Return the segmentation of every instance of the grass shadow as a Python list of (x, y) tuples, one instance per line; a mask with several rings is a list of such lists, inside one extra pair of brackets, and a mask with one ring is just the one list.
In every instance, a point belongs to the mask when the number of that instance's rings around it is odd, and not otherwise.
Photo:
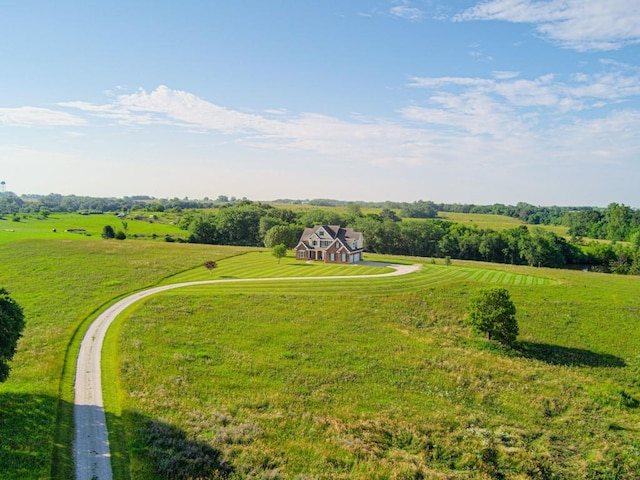
[(234, 279), (238, 278), (235, 276), (227, 275), (223, 275), (218, 278), (225, 279)]
[(235, 470), (233, 466), (224, 460), (223, 453), (207, 443), (190, 439), (184, 431), (177, 427), (156, 419), (150, 418), (136, 412), (125, 412), (127, 423), (133, 427), (132, 440), (133, 447), (129, 453), (133, 469), (138, 473), (140, 478), (169, 478), (177, 480), (200, 479), (222, 479), (229, 478)]
[(603, 353), (599, 353), (584, 349), (545, 344), (534, 342), (522, 341), (517, 344), (515, 351), (524, 357), (541, 361), (553, 365), (621, 368), (626, 366), (625, 361), (621, 358), (614, 355)]
[(56, 426), (55, 422), (58, 405), (58, 399), (50, 396), (4, 392), (0, 392), (0, 479), (34, 479), (49, 478), (51, 474), (53, 449)]

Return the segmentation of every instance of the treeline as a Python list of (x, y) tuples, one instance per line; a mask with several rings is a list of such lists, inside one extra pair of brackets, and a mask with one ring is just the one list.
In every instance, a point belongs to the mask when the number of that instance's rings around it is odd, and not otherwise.
[[(307, 201), (311, 205), (341, 207), (365, 207), (399, 211), (400, 216), (406, 218), (436, 218), (438, 212), (502, 215), (517, 219), (528, 225), (558, 225), (568, 227), (569, 235), (578, 240), (585, 238), (610, 240), (614, 242), (621, 241), (632, 241), (635, 234), (640, 233), (640, 210), (632, 208), (623, 204), (611, 203), (606, 208), (565, 206), (536, 206), (522, 202), (515, 205), (494, 204), (490, 205), (458, 204), (437, 203), (429, 201), (419, 201), (411, 203), (401, 202), (379, 202), (361, 203), (321, 199)], [(278, 202), (300, 203), (300, 201), (292, 201), (284, 199)]]
[(192, 211), (183, 214), (180, 226), (188, 232), (188, 242), (269, 247), (283, 243), (290, 249), (295, 246), (304, 228), (320, 224), (348, 226), (362, 232), (365, 238), (366, 250), (373, 253), (461, 259), (556, 268), (571, 266), (589, 267), (597, 271), (640, 274), (640, 241), (630, 245), (612, 244), (593, 244), (585, 247), (538, 227), (523, 226), (500, 231), (479, 228), (436, 219), (404, 221), (391, 209), (383, 208), (380, 213), (363, 215), (359, 207), (351, 205), (341, 213), (336, 209), (310, 209), (299, 211), (274, 207), (266, 204), (243, 201), (231, 206), (221, 208), (214, 212)]
[[(494, 204), (488, 205), (436, 203), (431, 201), (401, 202), (357, 202), (326, 199), (297, 200), (280, 199), (273, 202), (284, 204), (302, 204), (321, 207), (342, 207), (350, 211), (365, 208), (379, 208), (386, 212), (392, 212), (403, 218), (436, 218), (439, 212), (503, 215), (518, 219), (525, 224), (534, 225), (560, 225), (568, 227), (570, 236), (578, 240), (582, 238), (603, 239), (614, 241), (631, 241), (633, 237), (640, 229), (640, 212), (622, 204), (612, 203), (606, 208), (584, 207), (536, 206), (522, 202), (515, 205)], [(189, 209), (207, 209), (228, 207), (248, 201), (246, 198), (241, 199), (220, 195), (215, 199), (191, 199), (185, 198), (159, 199), (148, 196), (134, 196), (119, 198), (105, 198), (58, 194), (40, 195), (25, 195), (19, 196), (8, 192), (0, 195), (0, 214), (55, 212), (69, 213), (78, 212), (127, 212), (133, 210), (142, 210), (151, 212), (178, 211)]]
[(175, 198), (167, 199), (159, 199), (148, 196), (126, 196), (121, 198), (107, 197), (95, 197), (57, 194), (39, 195), (24, 195), (18, 196), (11, 192), (0, 194), (0, 214), (37, 213), (45, 212), (54, 213), (67, 213), (88, 212), (101, 213), (124, 212), (133, 210), (155, 212), (163, 212), (169, 210), (198, 209), (217, 208), (234, 203), (238, 201), (235, 197), (220, 196), (214, 200), (206, 198), (202, 199)]
[[(188, 242), (251, 246), (271, 246), (283, 243), (289, 248), (295, 247), (304, 227), (322, 224), (349, 226), (364, 233), (367, 251), (376, 253), (463, 259), (536, 266), (559, 267), (575, 265), (588, 266), (599, 271), (640, 274), (640, 211), (614, 202), (604, 209), (585, 207), (535, 207), (522, 202), (512, 207), (499, 204), (488, 206), (453, 204), (437, 204), (431, 201), (366, 203), (325, 200), (298, 201), (278, 200), (282, 203), (306, 203), (324, 207), (345, 207), (340, 209), (314, 208), (295, 211), (258, 202), (221, 195), (214, 200), (160, 199), (144, 196), (117, 198), (99, 198), (52, 194), (44, 196), (17, 196), (11, 193), (0, 194), (0, 214), (60, 212), (125, 212), (133, 210), (144, 210), (152, 212), (173, 211), (181, 214), (180, 226), (188, 232)], [(573, 241), (569, 241), (551, 232), (538, 228), (520, 227), (499, 231), (478, 228), (436, 219), (437, 212), (486, 213), (512, 216), (534, 225), (553, 223), (567, 226)], [(610, 240), (609, 244), (595, 243), (581, 246), (583, 237)], [(363, 215), (361, 207), (380, 207), (380, 213)], [(423, 220), (402, 221), (403, 217)]]
[(628, 274), (640, 274), (640, 233), (636, 235), (629, 246), (618, 243), (599, 243), (593, 242), (584, 246), (566, 239), (540, 227), (523, 226), (499, 231), (478, 228), (441, 220), (429, 220), (405, 222), (397, 222), (387, 219), (378, 219), (367, 216), (354, 220), (353, 229), (363, 232), (368, 251), (377, 253), (432, 257), (451, 258), (543, 267), (572, 267), (588, 268), (595, 271)]

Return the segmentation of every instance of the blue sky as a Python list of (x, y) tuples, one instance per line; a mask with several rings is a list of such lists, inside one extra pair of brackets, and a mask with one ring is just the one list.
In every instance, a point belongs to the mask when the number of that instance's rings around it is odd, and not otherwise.
[(15, 193), (214, 198), (222, 194), (256, 200), (322, 198), (371, 201), (403, 201), (426, 200), (479, 204), (527, 202), (538, 205), (606, 205), (613, 201), (640, 208), (640, 3), (636, 0), (483, 0), (326, 0), (150, 1), (104, 2), (24, 0), (4, 3), (0, 17), (0, 179)]

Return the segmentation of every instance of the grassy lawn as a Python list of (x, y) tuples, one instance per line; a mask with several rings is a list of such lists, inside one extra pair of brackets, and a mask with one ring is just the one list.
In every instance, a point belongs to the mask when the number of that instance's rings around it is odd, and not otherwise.
[[(124, 294), (153, 285), (167, 276), (201, 265), (208, 259), (216, 260), (243, 252), (247, 249), (156, 242), (85, 239), (78, 236), (73, 239), (43, 239), (0, 241), (0, 283), (25, 309), (26, 325), (8, 382), (0, 384), (0, 479), (34, 479), (49, 478), (53, 466), (53, 478), (69, 479), (72, 427), (69, 415), (76, 351), (82, 332), (97, 311)], [(57, 419), (57, 411), (63, 412)]]
[[(468, 263), (462, 266), (425, 265), (423, 271), (406, 277), (313, 282), (297, 281), (189, 287), (150, 298), (123, 316), (112, 336), (118, 346), (119, 407), (132, 479), (175, 478), (184, 466), (176, 460), (196, 450), (212, 472), (231, 478), (369, 478), (640, 478), (637, 408), (640, 397), (640, 336), (637, 325), (639, 279), (552, 270), (501, 268)], [(519, 310), (521, 345), (517, 351), (504, 351), (473, 335), (463, 321), (466, 302), (472, 290), (493, 283), (507, 285)], [(256, 253), (219, 262), (219, 274), (223, 276), (227, 262), (232, 270)]]
[[(175, 469), (184, 452), (197, 452), (198, 461), (231, 478), (638, 478), (638, 405), (640, 398), (639, 278), (455, 261), (448, 267), (439, 261), (410, 276), (369, 279), (232, 283), (183, 288), (150, 298), (125, 313), (111, 332), (106, 353), (107, 385), (120, 387), (106, 391), (117, 479), (179, 478), (155, 473), (158, 467)], [(288, 257), (279, 262), (267, 251), (148, 241), (104, 241), (99, 238), (105, 216), (81, 216), (67, 224), (56, 223), (53, 215), (48, 219), (24, 218), (20, 222), (0, 221), (0, 283), (25, 309), (27, 324), (9, 380), (0, 386), (0, 479), (72, 478), (72, 384), (76, 350), (83, 331), (99, 311), (122, 296), (149, 286), (195, 280), (368, 274), (388, 271), (384, 268), (299, 263)], [(472, 334), (463, 322), (466, 299), (475, 289), (489, 285), (507, 285), (518, 308), (522, 344), (517, 352), (502, 351)], [(176, 226), (144, 223), (139, 228), (129, 221), (129, 232)], [(412, 263), (417, 259), (371, 256), (366, 259)], [(92, 236), (61, 233), (66, 228), (85, 228)], [(202, 264), (213, 259), (219, 266), (209, 273)]]
[(371, 266), (328, 264), (321, 262), (303, 262), (295, 259), (293, 254), (290, 250), (288, 255), (279, 262), (268, 250), (262, 249), (226, 260), (210, 272), (205, 268), (198, 268), (186, 271), (167, 279), (162, 283), (176, 283), (192, 281), (233, 279), (244, 278), (266, 278), (273, 277), (277, 278), (330, 276), (343, 275), (365, 275), (389, 273), (393, 269), (380, 266)]

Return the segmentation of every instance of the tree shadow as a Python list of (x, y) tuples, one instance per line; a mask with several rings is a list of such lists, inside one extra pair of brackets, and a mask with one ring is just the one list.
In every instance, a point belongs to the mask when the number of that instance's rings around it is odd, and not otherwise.
[[(0, 479), (15, 480), (41, 479), (46, 478), (61, 479), (76, 478), (73, 453), (73, 404), (51, 396), (0, 391)], [(223, 479), (230, 477), (236, 469), (224, 460), (223, 453), (206, 443), (190, 439), (183, 430), (158, 420), (149, 418), (137, 413), (125, 412), (134, 428), (130, 438), (122, 437), (123, 418), (107, 413), (111, 451), (111, 461), (115, 477), (118, 471), (119, 478), (129, 478), (129, 462), (134, 461), (138, 467), (151, 474), (140, 478), (169, 478), (178, 480)], [(113, 435), (120, 435), (119, 442), (123, 444), (124, 452), (114, 451)]]
[(55, 441), (58, 399), (50, 396), (4, 392), (0, 392), (0, 479), (32, 479), (49, 478)]
[(553, 365), (621, 368), (626, 366), (625, 362), (622, 358), (609, 354), (603, 353), (599, 353), (583, 349), (546, 344), (534, 342), (523, 341), (516, 344), (515, 349), (522, 357), (538, 360)]
[(184, 431), (177, 427), (161, 421), (147, 417), (137, 412), (124, 412), (124, 416), (128, 416), (128, 423), (134, 426), (131, 439), (134, 446), (130, 450), (129, 455), (134, 463), (138, 465), (145, 472), (152, 473), (159, 478), (169, 478), (177, 480), (222, 479), (230, 477), (236, 469), (230, 463), (226, 462), (221, 451), (206, 443), (190, 439)]

